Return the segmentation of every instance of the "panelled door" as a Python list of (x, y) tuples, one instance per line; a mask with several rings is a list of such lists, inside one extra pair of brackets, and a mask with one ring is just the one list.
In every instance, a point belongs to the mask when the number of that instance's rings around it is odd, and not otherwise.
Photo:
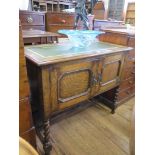
[(109, 55), (102, 58), (101, 57), (102, 61), (101, 59), (100, 64), (99, 76), (98, 77), (100, 85), (99, 88), (99, 92), (104, 92), (106, 90), (110, 89), (116, 85), (119, 84), (119, 83), (121, 76), (121, 72), (123, 64), (124, 58), (124, 54), (122, 53), (116, 53), (118, 54)]
[(74, 61), (62, 63), (57, 66), (56, 67), (58, 72), (57, 73), (58, 78), (57, 87), (57, 93), (59, 108), (62, 109), (73, 105), (82, 101), (86, 100), (90, 97), (94, 90), (96, 82), (96, 77), (97, 69), (96, 65), (98, 64), (98, 59), (94, 59), (86, 59), (78, 61)]

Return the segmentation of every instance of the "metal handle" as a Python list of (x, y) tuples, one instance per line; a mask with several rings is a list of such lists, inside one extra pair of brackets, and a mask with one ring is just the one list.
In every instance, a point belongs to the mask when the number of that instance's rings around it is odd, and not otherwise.
[(33, 19), (30, 15), (28, 18), (27, 16), (27, 21), (28, 23), (32, 23), (33, 21)]
[(60, 21), (65, 24), (66, 22), (67, 21), (63, 19), (63, 20)]

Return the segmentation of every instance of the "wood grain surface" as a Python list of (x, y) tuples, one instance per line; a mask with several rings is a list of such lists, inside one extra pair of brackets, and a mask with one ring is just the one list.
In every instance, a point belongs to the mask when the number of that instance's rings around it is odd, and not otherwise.
[(24, 45), (22, 35), (22, 30), (21, 23), (19, 23), (19, 135), (23, 138), (27, 140), (33, 147), (36, 147), (35, 130), (34, 126), (33, 125), (32, 113), (31, 109), (30, 100), (30, 92), (29, 83), (27, 75), (27, 71), (25, 58), (24, 53)]
[[(120, 107), (114, 115), (111, 115), (108, 108), (101, 103), (92, 106), (78, 113), (73, 115), (54, 123), (50, 128), (50, 133), (53, 140), (53, 147), (54, 145), (53, 154), (56, 155), (129, 155), (129, 147), (130, 127), (132, 110), (134, 103), (134, 98), (133, 98), (127, 102)], [(38, 145), (41, 152), (42, 146), (38, 139)]]

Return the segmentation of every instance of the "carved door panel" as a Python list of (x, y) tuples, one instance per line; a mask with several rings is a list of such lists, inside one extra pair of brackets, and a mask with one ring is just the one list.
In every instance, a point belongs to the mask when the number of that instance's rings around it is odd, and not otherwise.
[(72, 106), (72, 105), (88, 99), (90, 96), (93, 89), (94, 80), (96, 75), (96, 67), (93, 67), (96, 65), (97, 61), (98, 60), (88, 59), (87, 60), (77, 61), (68, 62), (60, 64), (56, 66), (58, 71), (58, 79), (57, 88), (59, 108), (62, 109), (67, 107)]
[(100, 86), (99, 88), (99, 92), (104, 92), (104, 91), (109, 89), (113, 87), (118, 84), (119, 84), (121, 76), (121, 72), (124, 59), (124, 55), (121, 53), (113, 55), (112, 55), (102, 58), (102, 62), (101, 60), (100, 65), (101, 70), (100, 68), (99, 79)]

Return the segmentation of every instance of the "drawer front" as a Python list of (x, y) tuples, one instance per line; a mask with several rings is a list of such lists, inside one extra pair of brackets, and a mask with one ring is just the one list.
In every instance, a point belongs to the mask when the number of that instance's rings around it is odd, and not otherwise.
[(45, 15), (43, 14), (39, 14), (35, 13), (37, 14), (32, 13), (34, 14), (28, 13), (22, 13), (24, 14), (20, 14), (19, 16), (22, 26), (27, 25), (43, 25), (41, 26), (45, 25)]
[(63, 14), (57, 13), (58, 14), (51, 13), (47, 13), (46, 16), (46, 23), (47, 25), (54, 24), (59, 24), (64, 25), (68, 26), (66, 25), (70, 26), (68, 25), (73, 26), (74, 25), (74, 21), (75, 15), (73, 14), (67, 14), (61, 13)]
[(120, 101), (125, 99), (129, 97), (134, 94), (135, 91), (135, 87), (133, 87), (135, 86), (131, 87), (127, 89), (120, 92), (119, 93), (117, 99), (117, 101)]
[(123, 69), (122, 74), (122, 78), (121, 76), (122, 80), (123, 80), (127, 79), (131, 77), (135, 78), (133, 77), (135, 77), (135, 72), (134, 68), (130, 67), (132, 68), (129, 68)]
[(129, 79), (122, 81), (119, 87), (120, 92), (121, 91), (130, 87), (134, 86), (135, 82), (135, 79), (133, 78), (129, 78)]

